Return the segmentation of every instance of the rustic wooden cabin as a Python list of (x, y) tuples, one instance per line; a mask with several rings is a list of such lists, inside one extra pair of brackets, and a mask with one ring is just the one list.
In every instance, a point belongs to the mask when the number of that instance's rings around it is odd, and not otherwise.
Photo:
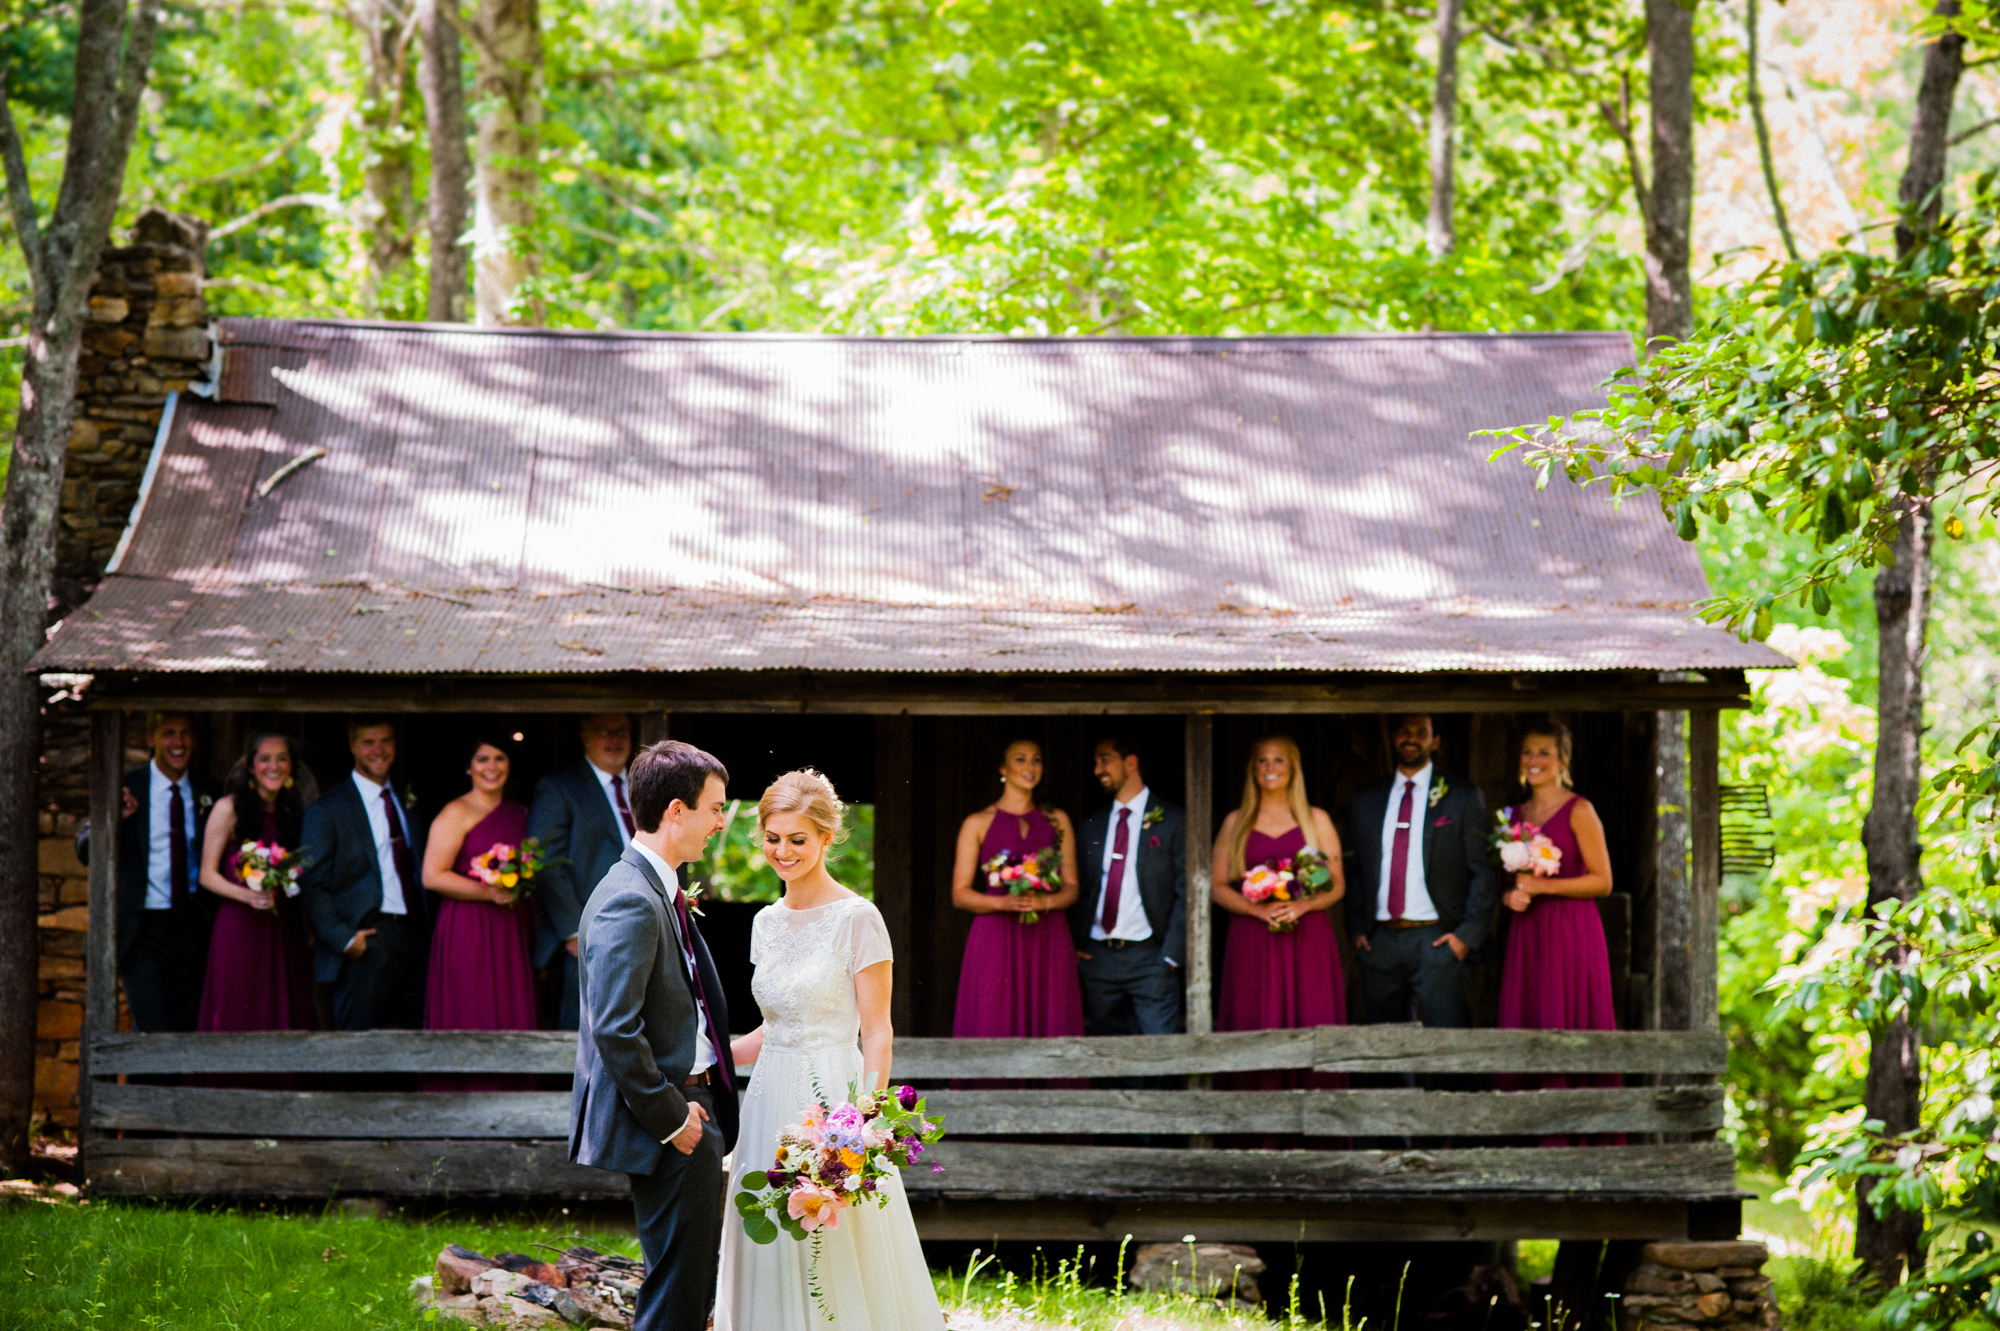
[[(898, 1076), (932, 1084), (951, 1129), (939, 1173), (909, 1177), (923, 1233), (938, 1238), (1309, 1240), (1734, 1236), (1740, 1204), (1722, 1120), (1716, 990), (1720, 849), (1718, 712), (1747, 701), (1744, 671), (1786, 662), (1689, 617), (1707, 587), (1695, 555), (1651, 508), (1534, 480), (1473, 433), (1585, 407), (1632, 353), (1623, 334), (1182, 339), (849, 338), (582, 333), (235, 318), (216, 325), (223, 358), (211, 395), (170, 400), (129, 526), (102, 583), (35, 660), (38, 671), (89, 676), (93, 824), (82, 1116), (88, 1184), (96, 1193), (218, 1197), (618, 1195), (623, 1179), (566, 1164), (567, 1095), (230, 1090), (174, 1081), (197, 1073), (568, 1072), (574, 1038), (557, 1032), (121, 1035), (113, 963), (117, 787), (126, 721), (162, 707), (193, 710), (218, 751), (272, 719), (327, 738), (356, 710), (404, 716), (403, 763), (431, 799), (456, 794), (449, 741), (475, 720), (505, 717), (552, 764), (580, 714), (614, 709), (717, 751), (752, 798), (765, 776), (810, 759), (875, 812), (874, 895), (897, 941)], [(1044, 742), (1050, 800), (1080, 814), (1097, 801), (1088, 752), (1107, 724), (1138, 733), (1151, 784), (1189, 810), (1189, 898), (1207, 900), (1209, 846), (1257, 734), (1283, 728), (1303, 745), (1313, 795), (1343, 825), (1355, 787), (1389, 771), (1389, 718), (1409, 708), (1433, 711), (1445, 736), (1440, 765), (1504, 797), (1521, 717), (1554, 713), (1577, 733), (1576, 776), (1607, 822), (1618, 889), (1602, 902), (1624, 1030), (1584, 1034), (1384, 1026), (1214, 1033), (1211, 913), (1190, 912), (1186, 1035), (1037, 1041), (947, 1039), (967, 919), (948, 904), (957, 822), (990, 798), (1000, 747), (1018, 733)], [(1355, 1074), (1345, 1091), (1212, 1090), (1217, 1073), (1305, 1067)], [(1624, 1074), (1621, 1086), (1516, 1092), (1456, 1089), (1489, 1073)], [(1033, 1079), (1184, 1078), (1184, 1089), (1032, 1089)], [(1232, 1149), (1271, 1136), (1345, 1138), (1346, 1150)], [(1475, 1000), (1490, 1027), (1498, 951), (1476, 961)], [(1535, 1148), (1549, 1133), (1626, 1134), (1626, 1145)], [(952, 1089), (972, 1078), (1029, 1079), (1029, 1089)]]

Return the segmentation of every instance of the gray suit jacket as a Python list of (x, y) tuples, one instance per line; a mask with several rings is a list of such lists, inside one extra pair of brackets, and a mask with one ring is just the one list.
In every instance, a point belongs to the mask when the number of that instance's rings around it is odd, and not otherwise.
[[(576, 1163), (632, 1174), (655, 1173), (666, 1150), (662, 1140), (680, 1130), (689, 1112), (683, 1089), (694, 1060), (699, 1011), (682, 956), (677, 922), (662, 882), (640, 850), (628, 848), (590, 895), (581, 915), (579, 958), (581, 1007), (569, 1157)], [(698, 928), (692, 942), (715, 1030), (725, 1036), (729, 1026), (720, 983)], [(737, 1099), (725, 1080), (715, 1097), (714, 1116), (727, 1150), (734, 1147), (737, 1124)], [(726, 1043), (715, 1051), (719, 1062), (729, 1059)]]

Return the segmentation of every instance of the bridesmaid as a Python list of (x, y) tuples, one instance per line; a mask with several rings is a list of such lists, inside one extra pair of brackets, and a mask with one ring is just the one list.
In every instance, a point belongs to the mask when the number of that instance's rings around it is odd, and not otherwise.
[[(512, 764), (504, 738), (481, 735), (472, 746), (467, 769), (473, 789), (445, 806), (434, 820), (425, 846), (423, 886), (447, 898), (438, 913), (431, 948), (424, 1021), (426, 1030), (530, 1030), (539, 1026), (529, 959), (532, 913), (516, 907), (516, 892), (469, 877), (474, 859), (497, 844), (520, 845), (527, 835), (528, 808), (503, 796)], [(425, 1090), (534, 1090), (535, 1076), (495, 1076), (427, 1076), (421, 1081)]]
[[(1616, 1030), (1608, 952), (1600, 916), (1593, 900), (1613, 890), (1604, 826), (1590, 802), (1571, 792), (1572, 735), (1560, 722), (1548, 721), (1534, 724), (1522, 738), (1520, 779), (1528, 798), (1505, 812), (1509, 821), (1534, 823), (1562, 852), (1556, 875), (1548, 878), (1519, 873), (1501, 900), (1514, 914), (1506, 943), (1497, 1023), (1500, 1028), (1556, 1030)], [(1572, 1080), (1559, 1075), (1536, 1078), (1502, 1077), (1501, 1088), (1565, 1088)], [(1578, 1077), (1577, 1084), (1617, 1086), (1620, 1077)], [(1544, 1145), (1568, 1145), (1567, 1136), (1544, 1137)], [(1623, 1136), (1599, 1139), (1622, 1144)]]
[[(1230, 914), (1216, 1026), (1218, 1030), (1262, 1030), (1346, 1024), (1344, 983), (1337, 942), (1328, 912), (1341, 901), (1345, 890), (1340, 841), (1328, 814), (1307, 801), (1299, 749), (1290, 738), (1279, 736), (1259, 740), (1252, 748), (1241, 807), (1225, 818), (1216, 841), (1211, 877), (1213, 901)], [(1279, 861), (1309, 847), (1324, 853), (1332, 876), (1326, 889), (1304, 900), (1251, 902), (1239, 889), (1250, 868)], [(1244, 1090), (1340, 1086), (1343, 1079), (1293, 1070), (1236, 1075), (1231, 1084)], [(1273, 923), (1294, 925), (1289, 931), (1273, 931)]]
[[(952, 1034), (956, 1039), (1083, 1035), (1084, 1025), (1075, 954), (1064, 912), (1079, 897), (1074, 830), (1064, 811), (1037, 807), (1033, 795), (1043, 776), (1044, 759), (1038, 743), (1019, 739), (1007, 746), (1000, 769), (1003, 788), (998, 801), (964, 819), (958, 839), (952, 889), (953, 905), (974, 915), (963, 963)], [(980, 866), (1005, 850), (1020, 858), (1059, 843), (1061, 847), (1060, 891), (1038, 900), (987, 887)], [(1041, 912), (1037, 923), (1023, 924), (1020, 914), (1032, 910)]]
[[(201, 887), (219, 897), (196, 1030), (207, 1032), (310, 1030), (315, 1024), (308, 936), (296, 897), (246, 886), (239, 865), (239, 848), (244, 841), (275, 843), (296, 851), (306, 802), (295, 778), (291, 741), (275, 731), (259, 730), (251, 735), (227, 782), (228, 791), (213, 806), (206, 826), (198, 879)], [(206, 1082), (236, 1086), (291, 1086), (293, 1078), (272, 1074)]]

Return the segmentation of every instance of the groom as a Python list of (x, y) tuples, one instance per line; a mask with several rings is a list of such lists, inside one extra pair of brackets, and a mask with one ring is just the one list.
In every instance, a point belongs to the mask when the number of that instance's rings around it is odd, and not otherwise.
[(629, 769), (630, 802), (637, 830), (631, 844), (590, 894), (579, 924), (580, 1029), (573, 1095), (570, 1158), (577, 1163), (627, 1173), (647, 1272), (638, 1296), (633, 1331), (701, 1331), (713, 1305), (721, 1236), (724, 1157), (735, 1143), (738, 1114), (722, 986), (678, 884), (679, 867), (704, 855), (707, 840), (723, 829), (727, 771), (712, 754), (671, 739), (644, 749)]

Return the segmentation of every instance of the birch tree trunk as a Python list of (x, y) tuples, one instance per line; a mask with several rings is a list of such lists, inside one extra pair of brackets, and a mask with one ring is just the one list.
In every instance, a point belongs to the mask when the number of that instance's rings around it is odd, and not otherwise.
[(1692, 330), (1690, 255), (1694, 168), (1693, 118), (1694, 0), (1646, 0), (1652, 182), (1646, 212), (1647, 345), (1686, 338)]
[(158, 27), (160, 0), (81, 0), (77, 13), (74, 91), (62, 179), (54, 209), (43, 223), (34, 200), (21, 142), (0, 80), (0, 144), (13, 229), (26, 261), (32, 292), (18, 419), (0, 514), (0, 1173), (20, 1173), (28, 1164), (38, 1004), (38, 784), (43, 715), (38, 680), (24, 672), (46, 636), (54, 567), (54, 536), (66, 462), (87, 299), (117, 205)]
[(540, 326), (544, 315), (539, 300), (520, 291), (536, 271), (535, 240), (543, 55), (537, 0), (481, 0), (472, 31), (476, 57), (476, 184), (474, 242), (474, 291), (477, 322), (482, 325)]
[(1455, 157), (1458, 108), (1458, 57), (1462, 0), (1436, 0), (1436, 70), (1428, 140), (1430, 175), (1430, 197), (1426, 225), (1426, 245), (1432, 258), (1442, 258), (1455, 250)]
[(468, 185), (471, 178), (459, 33), (460, 23), (456, 0), (417, 0), (417, 19), (422, 49), (418, 80), (425, 107), (430, 156), (428, 205), (429, 259), (426, 317), (430, 322), (463, 322), (467, 317), (468, 253), (464, 242), (469, 211)]
[[(1877, 573), (1875, 588), (1878, 641), (1877, 741), (1871, 806), (1864, 826), (1869, 904), (1910, 900), (1923, 888), (1917, 806), (1922, 787), (1923, 671), (1931, 593), (1934, 529), (1929, 502), (1916, 499), (1899, 524), (1892, 566)], [(1963, 38), (1948, 32), (1927, 47), (1899, 196), (1903, 212), (1896, 230), (1899, 254), (1907, 256), (1936, 225), (1940, 216), (1950, 121), (1963, 65)], [(1889, 1135), (1917, 1128), (1921, 1112), (1922, 1066), (1917, 1032), (1908, 1021), (1900, 1019), (1872, 1032), (1864, 1101), (1866, 1117), (1880, 1120)], [(1855, 1252), (1861, 1278), (1890, 1287), (1921, 1265), (1922, 1214), (1892, 1209), (1878, 1220), (1869, 1201), (1871, 1187), (1859, 1186)], [(1958, 0), (1939, 0), (1937, 14), (1957, 15)]]
[(362, 288), (363, 307), (372, 315), (386, 314), (385, 304), (398, 271), (411, 260), (415, 247), (414, 144), (406, 122), (413, 15), (394, 0), (350, 0), (349, 17), (361, 40), (365, 80), (359, 111), (365, 141), (360, 218), (365, 238), (366, 272)]

